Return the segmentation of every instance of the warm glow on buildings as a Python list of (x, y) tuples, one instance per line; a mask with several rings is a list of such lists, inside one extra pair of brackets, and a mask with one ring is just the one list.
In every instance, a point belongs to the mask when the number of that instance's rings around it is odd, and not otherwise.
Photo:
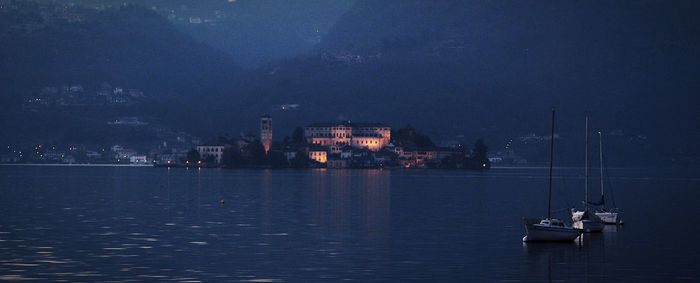
[(265, 153), (268, 154), (270, 150), (272, 143), (272, 136), (273, 132), (272, 123), (272, 119), (269, 115), (265, 115), (261, 117), (260, 132), (260, 139), (263, 146), (265, 150)]
[(305, 137), (308, 143), (314, 144), (330, 148), (332, 153), (337, 153), (344, 146), (348, 145), (357, 148), (366, 148), (372, 151), (377, 151), (389, 144), (391, 136), (391, 127), (378, 123), (361, 123), (339, 122), (337, 123), (316, 123), (305, 127)]
[(309, 150), (308, 155), (309, 159), (311, 159), (317, 162), (324, 164), (328, 161), (328, 154), (326, 150)]

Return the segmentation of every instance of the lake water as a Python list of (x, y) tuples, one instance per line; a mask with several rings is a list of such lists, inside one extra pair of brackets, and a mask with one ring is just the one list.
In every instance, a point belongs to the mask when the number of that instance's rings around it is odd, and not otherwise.
[[(82, 281), (238, 281), (242, 282), (431, 281), (631, 281), (700, 281), (700, 249), (697, 238), (700, 233), (700, 173), (696, 170), (610, 169), (610, 184), (617, 205), (624, 210), (625, 226), (608, 226), (603, 234), (586, 235), (580, 244), (524, 244), (522, 218), (546, 215), (547, 169), (519, 169), (497, 168), (487, 172), (440, 171), (364, 170), (241, 170), (123, 167), (0, 166), (0, 280), (24, 279)], [(561, 218), (567, 218), (565, 210), (583, 199), (581, 168), (556, 169), (553, 207)], [(592, 179), (592, 191), (598, 190), (597, 179)]]

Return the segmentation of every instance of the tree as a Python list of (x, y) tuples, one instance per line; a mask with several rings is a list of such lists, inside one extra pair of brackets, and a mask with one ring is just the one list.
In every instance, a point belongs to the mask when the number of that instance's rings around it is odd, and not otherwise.
[(416, 131), (416, 129), (409, 125), (405, 127), (392, 132), (392, 141), (395, 145), (400, 146), (415, 146), (419, 148), (427, 148), (435, 146), (430, 138), (426, 135), (420, 133)]
[(485, 144), (482, 139), (479, 139), (475, 142), (473, 154), (474, 152), (474, 157), (481, 159), (487, 159), (488, 148)]
[(301, 150), (296, 153), (296, 154), (295, 158), (291, 159), (290, 162), (290, 166), (293, 168), (308, 168), (312, 160), (308, 158), (308, 156), (306, 152), (302, 150)]
[(269, 165), (274, 168), (284, 168), (289, 166), (289, 165), (285, 156), (283, 152), (277, 151), (271, 151), (269, 155), (268, 156)]
[(266, 162), (266, 157), (265, 150), (261, 142), (257, 140), (255, 141), (250, 143), (246, 148), (248, 151), (250, 155), (250, 164), (253, 165), (264, 165)]
[(223, 136), (219, 136), (218, 138), (218, 142), (224, 144), (231, 144), (231, 142), (228, 138)]
[(472, 160), (471, 164), (473, 169), (479, 169), (484, 170), (490, 168), (490, 162), (488, 158), (488, 146), (484, 143), (482, 139), (478, 139), (475, 143), (473, 153), (470, 159)]
[(243, 161), (240, 152), (239, 148), (236, 146), (232, 146), (224, 149), (224, 151), (222, 155), (222, 162), (225, 168), (235, 168), (239, 167), (243, 165)]
[(201, 158), (200, 154), (199, 153), (196, 149), (191, 149), (187, 154), (187, 160), (191, 162), (195, 162), (200, 160)]
[(296, 127), (293, 132), (292, 137), (292, 141), (296, 144), (301, 144), (305, 143), (304, 132), (303, 128), (300, 127)]

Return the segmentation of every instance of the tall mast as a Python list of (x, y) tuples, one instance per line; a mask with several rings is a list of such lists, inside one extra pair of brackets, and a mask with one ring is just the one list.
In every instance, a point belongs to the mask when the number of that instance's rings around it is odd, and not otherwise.
[(586, 209), (588, 206), (588, 192), (589, 172), (589, 155), (588, 151), (589, 139), (589, 132), (588, 128), (589, 128), (588, 122), (589, 122), (588, 116), (586, 116), (585, 121), (585, 174), (585, 201), (584, 205)]
[(603, 156), (602, 137), (602, 132), (600, 131), (598, 131), (599, 137), (599, 149), (600, 169), (600, 181), (601, 195), (604, 199), (604, 191), (603, 172)]
[(550, 159), (549, 177), (548, 192), (548, 208), (547, 219), (551, 219), (551, 207), (552, 185), (553, 164), (554, 142), (555, 119), (555, 110), (556, 109), (552, 108), (551, 122), (551, 126)]

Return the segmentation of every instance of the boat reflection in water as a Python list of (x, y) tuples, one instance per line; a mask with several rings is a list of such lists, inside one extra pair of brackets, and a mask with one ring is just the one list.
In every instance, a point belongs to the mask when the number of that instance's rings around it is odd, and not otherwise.
[(569, 264), (577, 261), (580, 257), (580, 247), (577, 242), (569, 241), (568, 242), (546, 243), (534, 243), (523, 242), (523, 250), (527, 259), (527, 271), (521, 279), (524, 281), (543, 282), (558, 282), (572, 279), (568, 272), (571, 268)]

